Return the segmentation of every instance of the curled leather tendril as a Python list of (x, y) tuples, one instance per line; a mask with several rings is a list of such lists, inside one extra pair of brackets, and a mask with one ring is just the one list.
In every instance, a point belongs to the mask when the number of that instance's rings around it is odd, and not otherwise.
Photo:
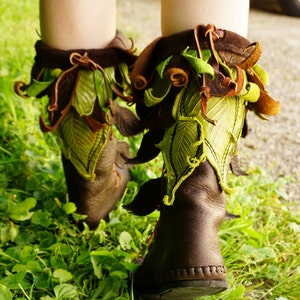
[(16, 83), (15, 81), (14, 87), (14, 91), (15, 93), (23, 98), (29, 98), (29, 96), (25, 94), (25, 92), (27, 88), (27, 84), (23, 81), (17, 81)]
[(138, 90), (142, 90), (146, 87), (148, 83), (145, 77), (141, 75), (137, 75), (134, 80), (133, 83), (134, 88)]
[(126, 52), (133, 54), (134, 53), (138, 50), (137, 49), (135, 46), (134, 42), (132, 38), (128, 38), (129, 43), (130, 41), (130, 46), (123, 40), (125, 39), (120, 38), (117, 34), (115, 38), (116, 39), (122, 44), (122, 47), (118, 46), (114, 46), (114, 48), (121, 49), (123, 52), (125, 48), (126, 50), (127, 48)]
[(261, 45), (257, 42), (253, 42), (255, 43), (251, 43), (248, 47), (244, 49), (244, 52), (246, 52), (253, 47), (254, 47), (254, 50), (240, 65), (241, 68), (247, 70), (255, 64), (256, 64), (260, 57), (262, 52)]
[[(14, 85), (14, 91), (15, 93), (23, 98), (29, 98), (29, 96), (25, 93), (29, 85), (27, 84), (23, 81), (16, 81)], [(40, 80), (45, 70), (45, 68), (42, 68), (38, 74), (36, 78), (36, 80)]]
[(137, 51), (137, 47), (136, 49), (133, 39), (134, 38), (129, 38), (129, 40), (131, 43), (131, 45), (128, 50), (129, 53), (135, 53)]
[(186, 86), (189, 80), (188, 73), (182, 69), (180, 68), (170, 68), (165, 72), (165, 76), (167, 76), (171, 81), (174, 87), (182, 87)]
[(207, 110), (206, 112), (207, 107), (207, 103), (208, 101), (211, 97), (211, 91), (209, 87), (207, 86), (202, 86), (199, 91), (199, 94), (201, 98), (201, 111), (202, 115), (205, 120), (213, 125), (215, 125), (217, 124), (217, 120), (210, 119), (207, 115)]

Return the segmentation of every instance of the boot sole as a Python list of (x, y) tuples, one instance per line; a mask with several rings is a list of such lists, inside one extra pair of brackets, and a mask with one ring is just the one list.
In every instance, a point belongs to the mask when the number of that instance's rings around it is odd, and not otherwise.
[(171, 282), (158, 289), (135, 290), (136, 294), (140, 297), (145, 300), (154, 300), (158, 299), (165, 300), (194, 300), (194, 299), (202, 296), (215, 294), (223, 291), (228, 288), (228, 284), (226, 281), (210, 280), (192, 280), (188, 281), (181, 281)]

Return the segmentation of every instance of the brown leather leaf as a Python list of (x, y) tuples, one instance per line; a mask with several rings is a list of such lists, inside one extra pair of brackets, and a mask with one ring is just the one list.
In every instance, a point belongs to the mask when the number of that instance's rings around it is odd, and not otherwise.
[(127, 136), (133, 136), (141, 132), (143, 128), (142, 127), (141, 121), (136, 117), (132, 111), (127, 108), (119, 106), (116, 100), (114, 101), (113, 102), (113, 119), (114, 123), (122, 135)]
[(157, 179), (152, 179), (143, 184), (139, 190), (138, 194), (136, 195), (134, 199), (130, 204), (126, 205), (123, 206), (123, 207), (136, 215), (143, 216), (147, 215), (151, 213), (158, 208), (159, 205), (162, 201), (161, 187), (162, 183), (161, 182), (161, 178), (155, 178)]
[(51, 87), (49, 93), (50, 103), (48, 107), (48, 119), (49, 125), (45, 123), (42, 116), (40, 119), (41, 131), (46, 132), (51, 131), (57, 128), (57, 127), (68, 111), (72, 104), (72, 100), (74, 91), (76, 90), (78, 74), (78, 67), (74, 66), (63, 73)]
[(160, 149), (156, 146), (163, 138), (164, 134), (164, 130), (159, 128), (157, 129), (151, 130), (146, 133), (143, 138), (139, 149), (137, 153), (136, 157), (130, 159), (126, 158), (125, 158), (127, 163), (132, 164), (138, 164), (147, 162), (153, 159), (160, 153)]

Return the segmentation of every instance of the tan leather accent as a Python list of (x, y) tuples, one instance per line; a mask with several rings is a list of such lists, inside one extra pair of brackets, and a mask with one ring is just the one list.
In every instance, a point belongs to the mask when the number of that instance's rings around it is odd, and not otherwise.
[(250, 82), (255, 82), (253, 83), (257, 84), (260, 89), (260, 96), (258, 100), (256, 102), (248, 104), (248, 107), (255, 112), (259, 116), (263, 119), (265, 119), (266, 118), (262, 115), (266, 115), (273, 116), (279, 114), (280, 110), (280, 103), (272, 98), (268, 93), (265, 88), (263, 84), (255, 72), (250, 68), (247, 71), (247, 75), (249, 79)]
[(257, 101), (253, 103), (249, 103), (248, 106), (249, 107), (257, 113), (261, 118), (265, 119), (265, 117), (261, 115), (263, 115), (274, 116), (280, 113), (280, 103), (272, 98), (268, 94), (265, 90), (261, 90), (260, 93), (260, 97)]
[(173, 86), (178, 87), (182, 87), (186, 85), (188, 81), (188, 73), (183, 70), (180, 68), (169, 68), (164, 75), (169, 78), (173, 85)]

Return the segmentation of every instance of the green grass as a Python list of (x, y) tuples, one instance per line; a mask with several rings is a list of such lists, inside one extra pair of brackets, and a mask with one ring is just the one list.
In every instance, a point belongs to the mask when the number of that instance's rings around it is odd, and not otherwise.
[[(133, 170), (133, 179), (128, 185), (128, 189), (115, 211), (110, 214), (111, 220), (107, 223), (103, 221), (95, 231), (86, 228), (80, 232), (74, 224), (80, 216), (76, 215), (74, 204), (68, 201), (60, 159), (59, 147), (53, 135), (41, 133), (38, 126), (38, 118), (42, 105), (38, 100), (18, 98), (13, 92), (13, 84), (15, 80), (28, 81), (34, 54), (34, 43), (38, 37), (35, 30), (38, 29), (38, 2), (29, 0), (17, 1), (5, 1), (0, 4), (1, 35), (2, 39), (0, 62), (0, 238), (0, 299), (131, 299), (132, 293), (127, 274), (136, 270), (135, 260), (147, 252), (147, 240), (153, 229), (158, 217), (157, 212), (145, 218), (133, 217), (122, 208), (122, 204), (130, 202), (136, 193), (141, 183), (149, 177), (159, 174), (161, 165), (158, 160), (146, 166), (139, 166)], [(233, 213), (242, 215), (240, 219), (224, 222), (220, 231), (220, 237), (223, 254), (228, 271), (229, 289), (225, 292), (216, 296), (200, 298), (229, 300), (242, 299), (262, 299), (293, 300), (300, 299), (300, 252), (299, 248), (300, 232), (300, 215), (297, 204), (289, 203), (284, 191), (286, 182), (293, 178), (284, 178), (274, 181), (265, 171), (253, 166), (248, 170), (250, 177), (229, 178), (237, 192), (228, 198), (228, 210)]]

